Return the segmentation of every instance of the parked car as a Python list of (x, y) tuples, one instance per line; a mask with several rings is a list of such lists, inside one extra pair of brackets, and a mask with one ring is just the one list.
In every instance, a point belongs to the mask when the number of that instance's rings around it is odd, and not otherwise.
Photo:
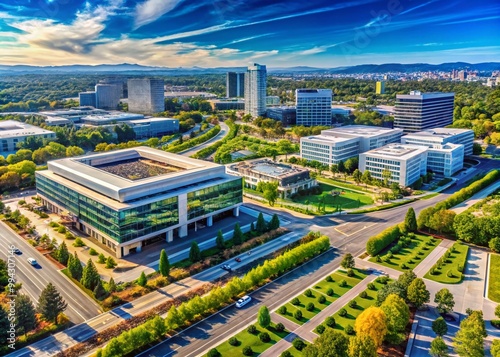
[(251, 301), (251, 297), (246, 295), (247, 296), (244, 296), (236, 302), (236, 307), (239, 308), (243, 307)]
[(222, 269), (230, 272), (231, 270), (232, 272), (232, 267), (231, 269), (230, 265), (225, 264), (221, 266)]
[(33, 258), (29, 257), (31, 258), (28, 258), (27, 260), (32, 266), (36, 266), (37, 265), (37, 261)]

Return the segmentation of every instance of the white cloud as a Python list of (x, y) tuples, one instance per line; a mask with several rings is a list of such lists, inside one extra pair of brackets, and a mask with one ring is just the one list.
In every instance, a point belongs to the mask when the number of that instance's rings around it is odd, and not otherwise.
[(136, 6), (135, 15), (135, 29), (155, 21), (165, 14), (169, 12), (175, 8), (182, 0), (146, 0), (146, 1)]

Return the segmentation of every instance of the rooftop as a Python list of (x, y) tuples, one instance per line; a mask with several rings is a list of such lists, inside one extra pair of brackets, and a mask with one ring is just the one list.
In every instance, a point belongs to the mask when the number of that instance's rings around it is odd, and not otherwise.
[(119, 112), (117, 111), (115, 112), (107, 112), (100, 114), (93, 114), (85, 116), (80, 119), (83, 121), (106, 122), (115, 120), (120, 121), (136, 119), (143, 119), (144, 115), (140, 114)]
[(171, 118), (157, 117), (153, 117), (151, 118), (139, 119), (130, 121), (131, 123), (136, 124), (142, 124), (154, 122), (173, 121), (177, 121), (178, 119)]
[(389, 128), (372, 126), (360, 125), (349, 125), (325, 130), (320, 133), (323, 135), (332, 136), (339, 135), (345, 137), (366, 137), (364, 138), (374, 137), (385, 134), (391, 133), (403, 132), (403, 129), (393, 129)]
[(344, 142), (355, 139), (354, 137), (352, 138), (342, 137), (336, 136), (332, 135), (319, 135), (304, 137), (302, 138), (306, 139), (310, 141), (314, 141), (330, 143), (339, 143)]
[(399, 94), (398, 93), (397, 98), (407, 98), (405, 99), (411, 98), (409, 99), (416, 98), (424, 99), (433, 98), (448, 97), (453, 96), (454, 98), (454, 93), (452, 92), (431, 92), (423, 93), (419, 91), (411, 91), (410, 94)]
[(235, 171), (244, 170), (249, 170), (256, 173), (262, 174), (273, 177), (277, 179), (282, 179), (286, 177), (296, 175), (296, 174), (309, 171), (309, 170), (303, 168), (295, 167), (274, 162), (274, 161), (258, 159), (254, 161), (241, 162), (237, 164), (231, 165), (229, 166), (231, 170)]
[(411, 138), (415, 137), (419, 138), (426, 137), (445, 138), (454, 136), (469, 132), (473, 134), (473, 131), (470, 129), (445, 128), (444, 128), (435, 128), (431, 129), (426, 130), (405, 135), (405, 137)]
[(5, 121), (0, 121), (0, 138), (7, 138), (24, 136), (39, 135), (50, 134), (54, 134), (54, 132), (35, 126), (21, 122), (16, 121), (12, 120), (7, 120)]
[(365, 155), (386, 158), (396, 158), (404, 160), (408, 159), (412, 157), (426, 152), (429, 148), (425, 146), (414, 145), (400, 144), (391, 144), (375, 149), (374, 149), (360, 155)]

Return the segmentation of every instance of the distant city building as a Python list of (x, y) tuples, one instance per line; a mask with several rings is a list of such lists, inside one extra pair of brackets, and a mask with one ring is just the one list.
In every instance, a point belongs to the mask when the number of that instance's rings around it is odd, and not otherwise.
[(152, 79), (144, 78), (142, 79), (129, 79), (127, 83), (128, 89), (128, 108), (130, 112), (133, 112), (145, 114), (152, 114), (165, 111), (164, 79)]
[(376, 94), (385, 94), (385, 81), (377, 81), (376, 84)]
[(497, 77), (490, 77), (492, 78), (487, 78), (486, 86), (493, 88), (497, 86), (500, 81), (500, 79)]
[(266, 106), (278, 106), (280, 103), (280, 97), (278, 96), (266, 96)]
[(96, 99), (96, 103), (95, 107), (99, 109), (113, 110), (117, 109), (120, 100), (119, 91), (117, 90), (117, 86), (110, 84), (97, 84), (95, 87)]
[(208, 102), (214, 111), (219, 110), (244, 110), (245, 106), (245, 101), (243, 100), (219, 100), (213, 99), (215, 100), (208, 100)]
[(29, 137), (35, 137), (49, 140), (57, 138), (54, 132), (40, 128), (39, 127), (12, 120), (7, 120), (5, 121), (0, 121), (0, 153), (13, 153), (18, 150), (17, 145), (22, 142), (23, 142)]
[(90, 238), (108, 246), (120, 258), (134, 252), (140, 252), (144, 245), (161, 239), (171, 242), (175, 239), (196, 232), (197, 225), (212, 226), (214, 222), (230, 212), (235, 216), (239, 216), (239, 207), (242, 203), (242, 179), (226, 174), (224, 166), (146, 147), (135, 148), (71, 158), (49, 161), (47, 170), (36, 171), (36, 188), (43, 205), (53, 212), (71, 217), (76, 228), (88, 234)]
[(253, 117), (257, 117), (266, 114), (266, 100), (267, 78), (267, 73), (266, 66), (254, 63), (251, 67), (250, 65), (245, 75), (245, 114), (249, 114)]
[(78, 122), (81, 123), (94, 126), (105, 125), (134, 120), (144, 119), (144, 115), (135, 113), (114, 111), (108, 112), (83, 116), (79, 118)]
[(421, 175), (427, 174), (427, 162), (428, 148), (424, 146), (411, 145), (391, 144), (360, 154), (359, 157), (359, 170), (364, 173), (368, 169), (373, 179), (384, 180), (384, 171), (388, 170), (391, 174), (389, 181), (391, 183), (395, 182), (404, 187), (409, 186), (419, 179)]
[(96, 107), (96, 92), (94, 91), (90, 91), (88, 92), (83, 92), (79, 93), (79, 102), (80, 106), (87, 106)]
[(302, 190), (305, 190), (317, 185), (316, 180), (311, 178), (308, 169), (296, 167), (279, 163), (266, 159), (258, 159), (251, 161), (241, 162), (227, 166), (227, 173), (231, 175), (240, 176), (244, 178), (245, 186), (255, 190), (259, 182), (278, 182), (278, 190), (280, 198), (286, 198)]
[(353, 157), (357, 157), (361, 153), (392, 143), (399, 143), (403, 132), (401, 129), (393, 129), (380, 127), (357, 125), (350, 125), (326, 130), (322, 130), (321, 135), (314, 136), (302, 137), (300, 141), (300, 153), (302, 158), (309, 160), (315, 160), (327, 165), (335, 164)]
[(452, 124), (453, 120), (454, 100), (454, 93), (422, 93), (418, 91), (413, 91), (408, 95), (397, 95), (394, 112), (394, 128), (399, 128), (403, 129), (405, 133), (411, 133), (433, 128), (444, 127)]
[(101, 84), (109, 84), (114, 85), (116, 86), (117, 94), (121, 98), (127, 98), (128, 96), (127, 83), (127, 79), (119, 77), (109, 77), (103, 79), (98, 82)]
[(454, 144), (462, 144), (464, 147), (464, 152), (465, 156), (473, 154), (474, 131), (469, 129), (441, 128), (434, 128), (406, 135), (401, 138), (401, 143), (405, 144), (424, 145), (429, 147), (433, 147), (437, 145)]
[(298, 89), (295, 91), (296, 103), (296, 112), (297, 110), (296, 119), (297, 125), (310, 126), (332, 126), (332, 89)]
[(266, 116), (271, 119), (281, 121), (283, 127), (287, 127), (289, 126), (296, 125), (296, 108), (292, 106), (283, 106), (279, 107), (271, 107), (267, 108)]
[(466, 71), (462, 70), (458, 72), (458, 79), (461, 81), (465, 81), (467, 79), (468, 73)]
[(245, 73), (227, 72), (226, 77), (226, 98), (240, 97), (244, 97), (245, 91)]
[[(116, 138), (116, 134), (114, 128), (118, 125), (126, 124), (134, 130), (137, 139), (145, 139), (167, 135), (179, 132), (179, 120), (171, 118), (161, 118), (156, 117), (150, 118), (118, 122), (114, 124), (97, 125), (106, 129)], [(96, 125), (82, 124), (81, 127), (93, 127)]]

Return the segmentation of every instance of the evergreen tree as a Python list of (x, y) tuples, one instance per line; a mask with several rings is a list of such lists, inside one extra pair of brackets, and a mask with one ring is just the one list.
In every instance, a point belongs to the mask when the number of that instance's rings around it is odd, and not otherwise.
[(22, 294), (16, 295), (15, 302), (16, 309), (15, 312), (15, 322), (18, 334), (25, 334), (30, 331), (37, 327), (37, 323), (35, 313), (35, 308), (29, 297)]
[(265, 232), (267, 227), (266, 222), (263, 216), (262, 212), (260, 212), (257, 219), (256, 226), (256, 231), (260, 234), (264, 233)]
[(215, 240), (217, 248), (221, 249), (221, 250), (225, 249), (225, 246), (223, 234), (221, 230), (219, 230), (217, 234), (216, 240)]
[(480, 357), (484, 356), (484, 339), (487, 335), (484, 321), (482, 311), (472, 311), (472, 313), (460, 323), (460, 328), (453, 340), (453, 345), (457, 354), (461, 357)]
[(250, 230), (251, 232), (255, 231), (255, 226), (253, 220), (251, 223)]
[(106, 258), (106, 263), (105, 267), (108, 269), (113, 269), (115, 268), (117, 264), (115, 260), (110, 256), (108, 256), (107, 260)]
[(86, 288), (92, 291), (96, 288), (101, 279), (99, 274), (94, 264), (90, 258), (89, 259), (87, 263), (87, 264), (83, 270), (81, 281), (82, 285)]
[(104, 288), (101, 280), (100, 279), (93, 291), (93, 293), (96, 299), (101, 300), (107, 297), (107, 292)]
[(71, 275), (75, 280), (79, 281), (82, 279), (83, 269), (83, 268), (79, 259), (76, 252), (75, 251), (74, 257), (70, 258), (72, 259), (68, 261), (68, 269)]
[(65, 241), (59, 247), (59, 248), (57, 252), (57, 259), (61, 264), (66, 265), (68, 264), (69, 254)]
[(4, 308), (0, 305), (0, 345), (8, 343), (7, 342), (7, 338), (9, 337), (9, 333), (7, 332), (10, 328), (10, 323), (8, 319), (8, 315)]
[(343, 259), (340, 264), (342, 268), (347, 269), (351, 269), (355, 267), (355, 262), (354, 258), (351, 253), (346, 253), (343, 258)]
[(170, 264), (165, 249), (162, 249), (161, 254), (160, 252), (160, 257), (158, 270), (161, 275), (165, 277), (169, 276), (170, 268)]
[(57, 319), (60, 313), (61, 313), (66, 309), (67, 305), (63, 298), (52, 283), (49, 282), (45, 289), (41, 293), (38, 303), (37, 311), (43, 316), (45, 320), (53, 322), (57, 324), (58, 320)]
[(268, 225), (268, 230), (274, 230), (279, 228), (280, 227), (280, 223), (279, 218), (277, 215), (278, 214), (273, 214), (272, 218)]
[(405, 217), (404, 224), (405, 227), (408, 232), (416, 232), (417, 230), (417, 221), (415, 212), (413, 208), (414, 207), (410, 207), (407, 212)]
[(112, 293), (116, 291), (116, 285), (113, 278), (111, 277), (109, 282), (108, 285), (108, 289), (109, 293)]
[(104, 254), (102, 253), (100, 253), (98, 257), (97, 263), (98, 262), (100, 264), (104, 264), (106, 263), (106, 259)]
[(341, 173), (345, 173), (346, 171), (345, 165), (343, 161), (339, 161), (338, 166), (338, 171)]
[(233, 236), (232, 238), (233, 240), (234, 245), (238, 245), (243, 243), (243, 234), (240, 227), (239, 223), (236, 223), (234, 227)]
[(271, 319), (270, 314), (268, 308), (264, 305), (259, 309), (258, 316), (258, 322), (261, 327), (266, 328), (270, 325), (271, 321)]
[(449, 355), (448, 351), (448, 347), (445, 343), (441, 336), (437, 336), (431, 343), (430, 350), (429, 352), (431, 356), (436, 357), (448, 357)]
[(438, 336), (443, 336), (447, 333), (448, 329), (446, 322), (443, 317), (439, 316), (432, 324), (432, 329), (436, 334)]
[(197, 242), (195, 241), (193, 241), (191, 245), (190, 251), (189, 254), (189, 260), (194, 263), (195, 262), (197, 262), (201, 260), (201, 253)]
[(143, 270), (140, 276), (137, 280), (137, 284), (142, 287), (145, 287), (147, 283), (147, 278), (144, 272)]

